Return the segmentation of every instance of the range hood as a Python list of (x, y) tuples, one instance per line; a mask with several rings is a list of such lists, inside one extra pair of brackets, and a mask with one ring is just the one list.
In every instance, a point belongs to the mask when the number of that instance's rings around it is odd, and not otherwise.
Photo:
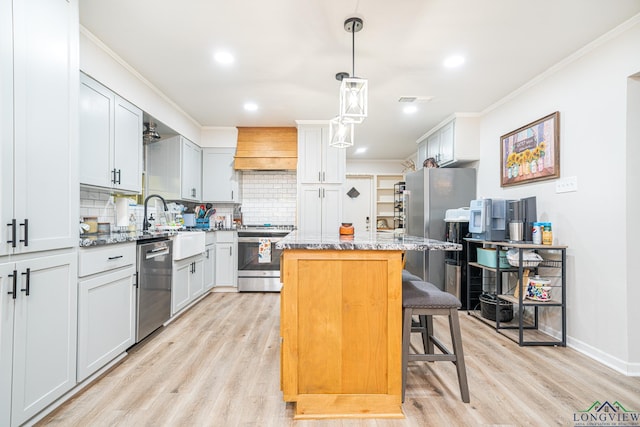
[(297, 170), (297, 128), (293, 127), (238, 127), (238, 138), (234, 166), (235, 170)]

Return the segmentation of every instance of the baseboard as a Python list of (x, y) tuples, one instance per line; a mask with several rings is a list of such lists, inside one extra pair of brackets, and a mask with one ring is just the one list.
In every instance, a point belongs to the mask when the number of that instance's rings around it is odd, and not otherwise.
[(618, 372), (627, 376), (640, 376), (640, 363), (632, 363), (626, 362), (618, 358), (604, 352), (575, 338), (568, 337), (567, 341), (567, 345), (572, 348), (590, 358), (604, 365), (613, 369)]

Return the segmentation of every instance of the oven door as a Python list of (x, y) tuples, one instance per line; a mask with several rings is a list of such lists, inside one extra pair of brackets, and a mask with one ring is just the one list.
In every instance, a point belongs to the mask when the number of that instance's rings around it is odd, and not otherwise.
[(272, 292), (279, 292), (281, 288), (280, 277), (280, 258), (282, 251), (275, 248), (275, 242), (281, 240), (282, 236), (245, 237), (241, 236), (238, 239), (238, 291), (245, 291)]

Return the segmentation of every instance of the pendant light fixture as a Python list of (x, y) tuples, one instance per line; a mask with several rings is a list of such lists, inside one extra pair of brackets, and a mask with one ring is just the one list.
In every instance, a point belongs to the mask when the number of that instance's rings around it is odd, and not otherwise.
[(354, 125), (362, 123), (367, 114), (368, 93), (368, 80), (355, 77), (355, 32), (360, 31), (363, 27), (363, 23), (362, 19), (355, 17), (350, 17), (344, 23), (344, 29), (352, 34), (352, 72), (351, 76), (345, 72), (336, 73), (336, 79), (341, 81), (339, 97), (339, 115), (330, 120), (329, 135), (329, 146), (339, 148), (347, 148), (354, 145)]

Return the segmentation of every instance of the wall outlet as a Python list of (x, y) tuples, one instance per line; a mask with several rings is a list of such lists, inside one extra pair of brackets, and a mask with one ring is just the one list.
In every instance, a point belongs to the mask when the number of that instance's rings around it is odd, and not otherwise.
[(570, 176), (572, 177), (567, 177), (560, 179), (556, 181), (556, 193), (560, 193), (573, 192), (577, 191), (577, 176)]

